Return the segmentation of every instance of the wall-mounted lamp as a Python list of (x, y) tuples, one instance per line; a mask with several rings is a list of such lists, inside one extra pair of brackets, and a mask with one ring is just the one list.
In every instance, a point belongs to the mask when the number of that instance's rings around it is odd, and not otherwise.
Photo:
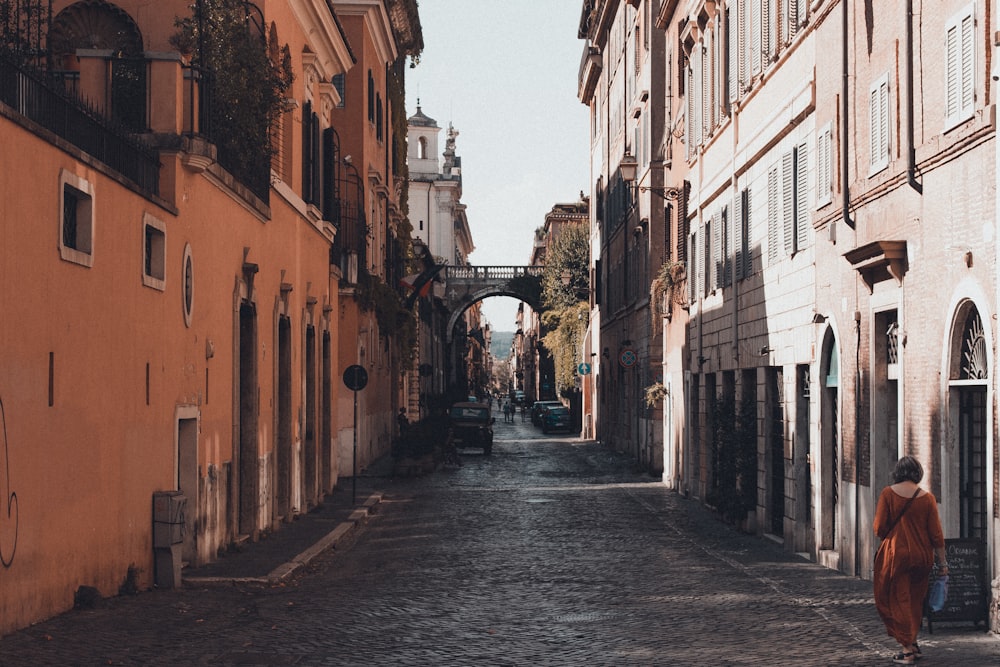
[[(638, 164), (635, 157), (626, 151), (619, 163), (619, 169), (622, 180), (631, 186), (636, 182)], [(675, 187), (669, 187), (637, 186), (638, 192), (651, 192), (665, 199), (679, 199), (682, 193), (682, 189)]]
[(700, 355), (697, 357), (697, 361), (700, 368), (702, 366), (710, 359), (704, 356)]
[(759, 352), (760, 356), (765, 356), (774, 351), (773, 350), (773, 349), (766, 345), (761, 348)]
[(630, 184), (635, 183), (638, 164), (636, 158), (626, 151), (619, 163), (619, 170), (623, 181)]
[(813, 324), (821, 324), (827, 322), (827, 317), (817, 312), (813, 314), (812, 321)]

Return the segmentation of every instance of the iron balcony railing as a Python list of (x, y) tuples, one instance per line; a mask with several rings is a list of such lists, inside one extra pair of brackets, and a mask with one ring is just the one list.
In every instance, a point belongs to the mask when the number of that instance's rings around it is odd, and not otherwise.
[(41, 76), (18, 65), (0, 51), (0, 102), (87, 153), (133, 182), (145, 192), (159, 196), (159, 177), (160, 163), (157, 153), (143, 144), (123, 127), (104, 117), (46, 80)]

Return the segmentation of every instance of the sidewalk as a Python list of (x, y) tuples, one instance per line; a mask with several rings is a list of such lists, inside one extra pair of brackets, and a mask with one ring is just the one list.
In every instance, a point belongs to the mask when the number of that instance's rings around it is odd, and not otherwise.
[(278, 530), (265, 535), (255, 542), (248, 542), (222, 554), (217, 561), (197, 568), (187, 568), (182, 573), (183, 583), (199, 586), (243, 582), (275, 583), (283, 580), (324, 551), (336, 547), (346, 539), (376, 511), (383, 495), (382, 489), (392, 476), (393, 459), (387, 455), (374, 463), (359, 474), (356, 480), (351, 477), (341, 477), (333, 491), (325, 496), (321, 504), (306, 513), (295, 516), (292, 521), (282, 524)]

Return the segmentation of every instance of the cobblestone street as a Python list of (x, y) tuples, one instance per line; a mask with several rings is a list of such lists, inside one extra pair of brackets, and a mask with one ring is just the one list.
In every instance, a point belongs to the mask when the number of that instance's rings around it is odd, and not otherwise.
[[(345, 544), (325, 552), (278, 584), (242, 583), (210, 586), (189, 583), (177, 591), (156, 591), (109, 600), (94, 610), (73, 611), (0, 640), (0, 665), (12, 665), (888, 665), (895, 649), (876, 616), (868, 584), (789, 555), (771, 540), (737, 533), (700, 506), (673, 493), (601, 444), (542, 434), (528, 423), (506, 423), (499, 417), (492, 457), (464, 449), (462, 468), (448, 467), (418, 479), (375, 478), (374, 483), (384, 494), (373, 517)], [(925, 665), (1000, 665), (1000, 641), (970, 625), (936, 626), (921, 637)]]

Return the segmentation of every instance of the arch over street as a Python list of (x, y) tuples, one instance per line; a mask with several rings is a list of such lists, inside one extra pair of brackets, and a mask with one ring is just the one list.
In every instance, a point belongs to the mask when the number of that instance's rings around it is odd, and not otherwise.
[(450, 345), (453, 339), (453, 330), (462, 314), (473, 304), (486, 298), (494, 296), (507, 296), (520, 299), (536, 310), (541, 310), (541, 277), (544, 270), (544, 266), (447, 266), (444, 271), (445, 285), (445, 304), (450, 314), (447, 327), (446, 341)]

